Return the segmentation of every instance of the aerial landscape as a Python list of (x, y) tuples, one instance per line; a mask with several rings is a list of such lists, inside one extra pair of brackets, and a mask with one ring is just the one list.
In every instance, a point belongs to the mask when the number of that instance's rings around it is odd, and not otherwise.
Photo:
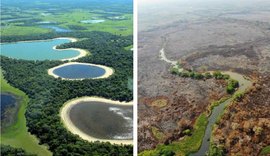
[(184, 156), (188, 155), (197, 156), (224, 156), (229, 155), (236, 156), (247, 156), (270, 155), (270, 74), (270, 2), (266, 0), (196, 0), (192, 1), (180, 0), (150, 0), (146, 1), (138, 0), (138, 153), (142, 156), (154, 156), (158, 155), (167, 156)]
[(51, 0), (1, 0), (1, 7), (1, 88), (1, 155), (35, 155), (40, 156), (63, 155), (120, 155), (124, 156), (133, 155), (133, 32), (133, 0), (106, 0), (102, 1), (94, 0), (82, 0), (78, 1), (68, 0), (55, 1)]

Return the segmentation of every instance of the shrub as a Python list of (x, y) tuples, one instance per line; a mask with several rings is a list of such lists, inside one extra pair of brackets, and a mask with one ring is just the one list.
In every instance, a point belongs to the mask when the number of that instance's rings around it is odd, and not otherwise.
[(213, 73), (213, 77), (217, 79), (222, 79), (223, 77), (222, 73), (219, 71), (214, 71)]
[(189, 129), (187, 129), (183, 131), (183, 134), (186, 135), (191, 135), (191, 130)]
[(208, 79), (212, 78), (212, 74), (211, 76), (210, 72), (206, 72), (204, 75), (205, 78)]

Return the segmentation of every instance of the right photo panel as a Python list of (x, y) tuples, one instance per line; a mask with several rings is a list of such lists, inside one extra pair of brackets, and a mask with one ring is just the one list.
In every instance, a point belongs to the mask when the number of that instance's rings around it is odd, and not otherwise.
[(138, 0), (138, 152), (140, 156), (239, 156), (247, 156), (270, 155), (270, 49), (270, 0), (264, 0), (168, 0)]

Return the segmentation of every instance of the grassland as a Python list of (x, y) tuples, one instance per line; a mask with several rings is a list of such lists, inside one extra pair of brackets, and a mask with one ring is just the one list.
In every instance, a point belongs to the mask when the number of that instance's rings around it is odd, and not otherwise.
[(165, 139), (164, 138), (164, 134), (161, 132), (160, 132), (158, 128), (154, 127), (151, 128), (151, 129), (154, 136), (155, 137), (159, 140)]
[(36, 137), (30, 134), (27, 130), (26, 123), (26, 119), (24, 115), (25, 114), (25, 110), (27, 106), (29, 99), (27, 95), (23, 92), (18, 89), (15, 88), (8, 84), (8, 83), (3, 77), (2, 71), (0, 71), (1, 75), (1, 93), (6, 92), (14, 94), (22, 98), (17, 118), (17, 121), (11, 126), (2, 131), (1, 136), (1, 144), (9, 145), (15, 147), (19, 148), (23, 148), (26, 152), (40, 155), (41, 156), (46, 156), (53, 155), (47, 150), (46, 146), (39, 145)]
[(10, 26), (7, 28), (1, 29), (1, 34), (4, 36), (20, 35), (37, 34), (42, 34), (47, 33), (52, 31), (48, 29), (45, 29), (33, 26), (29, 27), (14, 26)]
[[(41, 20), (38, 22), (51, 22), (54, 24), (45, 24), (48, 25), (52, 25), (57, 26), (63, 28), (69, 29), (69, 26), (77, 26), (83, 28), (83, 30), (70, 30), (73, 31), (81, 31), (85, 32), (90, 31), (102, 31), (120, 35), (132, 35), (133, 31), (133, 18), (132, 14), (119, 14), (119, 17), (123, 17), (123, 19), (111, 19), (107, 18), (112, 16), (108, 15), (104, 12), (102, 13), (106, 15), (100, 15), (101, 10), (97, 10), (97, 13), (90, 12), (85, 10), (76, 9), (61, 13), (57, 14), (47, 14), (46, 16), (42, 15), (42, 11), (38, 12), (34, 12), (35, 15), (33, 19), (33, 15), (28, 13), (22, 12), (20, 18), (16, 16), (12, 18), (8, 17), (12, 19), (15, 18), (19, 19), (11, 22), (5, 21), (0, 24), (5, 25), (1, 30), (1, 34), (4, 36), (21, 35), (38, 34), (42, 34), (54, 31), (48, 28), (42, 28), (41, 25), (34, 20)], [(106, 21), (99, 23), (81, 23), (82, 20), (91, 20), (94, 19), (100, 19)], [(26, 24), (26, 23), (30, 18), (34, 21), (31, 21)]]
[(183, 138), (184, 139), (180, 141), (176, 141), (171, 144), (167, 145), (158, 145), (157, 149), (144, 151), (138, 155), (143, 156), (153, 156), (160, 155), (162, 151), (167, 151), (176, 152), (174, 153), (178, 156), (184, 156), (196, 151), (200, 148), (205, 131), (207, 124), (207, 118), (206, 114), (201, 114), (196, 121), (194, 128), (194, 129), (191, 136), (187, 136)]

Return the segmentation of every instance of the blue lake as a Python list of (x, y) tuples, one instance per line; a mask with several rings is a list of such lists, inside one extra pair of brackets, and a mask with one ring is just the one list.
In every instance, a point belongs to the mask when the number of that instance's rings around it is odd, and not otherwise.
[(93, 24), (105, 22), (105, 20), (83, 20), (79, 22), (87, 24)]
[(10, 107), (14, 107), (16, 103), (16, 98), (13, 96), (9, 94), (2, 94), (1, 92), (0, 106), (1, 104), (1, 119), (5, 118), (4, 116), (6, 109)]
[(79, 51), (73, 50), (63, 50), (65, 51), (54, 50), (53, 47), (61, 44), (70, 42), (70, 40), (66, 39), (52, 39), (54, 40), (37, 41), (25, 42), (21, 42), (11, 43), (1, 44), (1, 55), (17, 59), (32, 60), (58, 60), (72, 58), (77, 56), (80, 54)]
[(72, 64), (64, 66), (54, 69), (53, 72), (54, 74), (62, 78), (73, 79), (79, 79), (90, 78), (94, 78), (99, 77), (105, 74), (106, 71), (102, 68), (95, 66), (83, 64)]
[(58, 26), (52, 25), (43, 25), (40, 27), (45, 28), (46, 28), (54, 30), (56, 32), (71, 32), (71, 30), (69, 29), (63, 28)]

